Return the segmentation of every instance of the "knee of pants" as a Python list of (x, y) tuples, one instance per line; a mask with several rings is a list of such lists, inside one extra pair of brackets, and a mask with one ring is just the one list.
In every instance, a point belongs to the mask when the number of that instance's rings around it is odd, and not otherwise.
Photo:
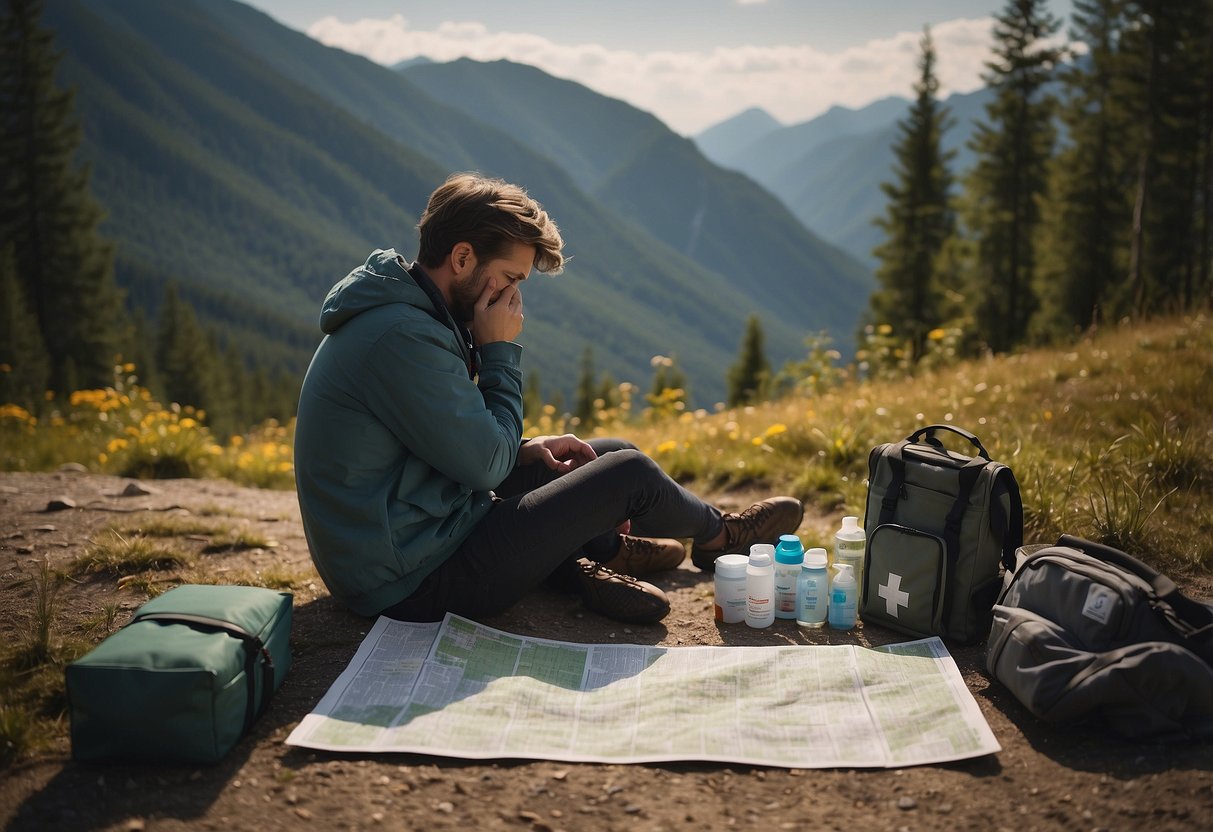
[(613, 453), (611, 460), (612, 468), (618, 471), (627, 483), (640, 482), (647, 482), (653, 479), (666, 479), (666, 474), (657, 462), (636, 448), (627, 448)]
[(587, 441), (590, 445), (599, 456), (608, 453), (624, 450), (638, 450), (635, 445), (625, 440), (616, 438), (596, 438)]

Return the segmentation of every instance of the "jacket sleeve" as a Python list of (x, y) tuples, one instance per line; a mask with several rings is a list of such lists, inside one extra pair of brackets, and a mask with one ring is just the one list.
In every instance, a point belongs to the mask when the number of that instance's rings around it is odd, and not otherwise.
[(461, 356), (452, 351), (444, 332), (399, 325), (385, 332), (370, 354), (370, 381), (363, 393), (366, 403), (391, 432), (415, 454), (448, 477), (478, 492), (496, 488), (516, 464), (522, 431), (521, 346), (503, 341), (482, 346), (479, 385), (471, 380)]

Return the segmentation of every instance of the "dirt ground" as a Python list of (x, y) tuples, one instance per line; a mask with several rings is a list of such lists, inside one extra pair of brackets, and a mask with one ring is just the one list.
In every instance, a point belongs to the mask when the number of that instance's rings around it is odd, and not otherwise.
[[(50, 748), (0, 773), (0, 824), (14, 830), (389, 829), (629, 830), (747, 828), (788, 830), (841, 829), (1213, 829), (1213, 744), (1132, 743), (1106, 737), (1095, 727), (1043, 725), (984, 672), (982, 647), (953, 650), (958, 666), (1003, 749), (1000, 753), (966, 762), (888, 770), (794, 770), (718, 764), (605, 765), (505, 760), (490, 763), (411, 755), (343, 755), (287, 747), (282, 741), (318, 701), (349, 660), (371, 623), (335, 606), (311, 568), (293, 493), (243, 488), (222, 481), (180, 480), (143, 483), (151, 494), (122, 497), (127, 480), (65, 471), (52, 474), (0, 473), (0, 637), (11, 642), (26, 628), (34, 598), (29, 579), (45, 557), (64, 570), (107, 525), (129, 521), (139, 511), (211, 520), (261, 533), (267, 546), (218, 553), (206, 534), (191, 534), (169, 542), (197, 553), (196, 565), (162, 577), (214, 581), (258, 573), (294, 576), (293, 668), (265, 716), (223, 761), (211, 767), (73, 763), (65, 727)], [(583, 610), (575, 599), (542, 591), (487, 624), (509, 631), (579, 642), (621, 641), (670, 645), (849, 643), (879, 645), (901, 637), (873, 626), (848, 633), (824, 631), (807, 639), (787, 620), (759, 632), (741, 625), (719, 626), (712, 620), (712, 580), (688, 565), (653, 581), (669, 592), (674, 610), (659, 625), (625, 627)], [(117, 604), (117, 627), (147, 596), (107, 575), (75, 575), (61, 594), (59, 629), (65, 634)], [(1208, 597), (1213, 584), (1207, 576), (1177, 576), (1190, 592)], [(839, 518), (808, 516), (802, 531), (828, 532)], [(47, 513), (48, 502), (66, 496), (76, 507)], [(717, 503), (730, 508), (749, 502), (740, 496), (718, 495)]]

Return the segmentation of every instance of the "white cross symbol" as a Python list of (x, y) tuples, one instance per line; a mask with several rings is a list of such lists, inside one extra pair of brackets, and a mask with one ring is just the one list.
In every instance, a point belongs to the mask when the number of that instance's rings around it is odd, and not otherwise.
[(898, 606), (909, 606), (910, 593), (900, 590), (901, 576), (895, 573), (889, 573), (888, 584), (878, 586), (878, 595), (886, 600), (886, 612), (894, 618), (898, 618)]

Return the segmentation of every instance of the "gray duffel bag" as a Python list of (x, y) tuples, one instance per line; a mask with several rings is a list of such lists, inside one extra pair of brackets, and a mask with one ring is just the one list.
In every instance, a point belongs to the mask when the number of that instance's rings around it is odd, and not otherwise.
[(1053, 724), (1100, 717), (1116, 733), (1129, 737), (1213, 737), (1213, 607), (1185, 597), (1171, 579), (1120, 550), (1064, 535), (1056, 545), (1021, 550), (1015, 571), (1007, 575), (1005, 587), (996, 605), (987, 648), (987, 668), (1036, 716)]

